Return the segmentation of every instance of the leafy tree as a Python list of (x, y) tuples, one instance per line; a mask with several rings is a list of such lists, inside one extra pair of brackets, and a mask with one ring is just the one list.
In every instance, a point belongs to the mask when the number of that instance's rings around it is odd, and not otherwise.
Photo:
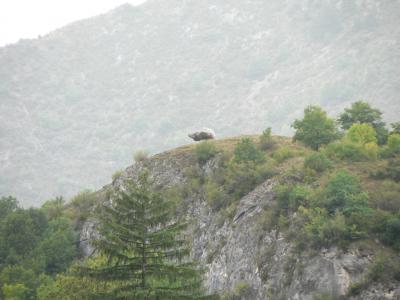
[(77, 254), (77, 250), (73, 232), (70, 226), (69, 221), (65, 218), (59, 218), (50, 222), (42, 240), (40, 242), (36, 250), (37, 256), (43, 255), (45, 263), (45, 270), (47, 274), (56, 274), (65, 271)]
[(339, 134), (335, 124), (334, 120), (328, 118), (326, 112), (319, 107), (315, 106), (308, 106), (304, 111), (304, 118), (300, 120), (295, 120), (292, 126), (296, 131), (293, 138), (295, 142), (297, 140), (302, 142), (310, 147), (315, 150), (319, 150), (320, 147), (329, 143), (339, 138)]
[(265, 160), (264, 153), (258, 149), (257, 148), (250, 138), (242, 138), (238, 144), (236, 146), (234, 150), (234, 160), (237, 162), (262, 162)]
[(5, 300), (19, 300), (32, 299), (30, 296), (30, 291), (25, 285), (20, 283), (15, 283), (17, 284), (4, 284), (2, 290), (4, 297)]
[(352, 142), (359, 143), (363, 145), (369, 144), (370, 143), (374, 143), (374, 145), (377, 141), (376, 132), (374, 128), (369, 124), (365, 123), (360, 124), (356, 123), (358, 124), (353, 124), (348, 131), (346, 137)]
[(385, 127), (385, 124), (382, 120), (382, 113), (380, 110), (372, 108), (367, 102), (359, 101), (353, 103), (350, 108), (346, 108), (344, 112), (340, 116), (338, 120), (344, 130), (349, 129), (353, 124), (360, 123), (370, 124), (375, 129), (377, 136), (378, 144), (382, 145), (386, 143), (388, 135), (388, 131)]
[(4, 219), (8, 214), (14, 211), (18, 208), (18, 202), (16, 198), (9, 196), (7, 197), (1, 197), (0, 200), (0, 220)]
[(359, 179), (355, 176), (346, 171), (338, 171), (330, 180), (327, 185), (325, 189), (325, 196), (324, 205), (329, 213), (333, 214), (337, 210), (344, 212), (345, 214), (349, 214), (355, 211), (362, 209), (366, 206), (368, 198), (367, 194), (363, 193)]
[(32, 209), (26, 210), (20, 209), (10, 214), (5, 218), (1, 227), (0, 235), (1, 235), (5, 246), (7, 250), (7, 254), (14, 253), (18, 256), (25, 256), (35, 248), (43, 233), (47, 225), (47, 222), (44, 213), (36, 209)]
[(144, 172), (139, 177), (137, 181), (126, 182), (124, 187), (114, 191), (111, 197), (110, 204), (102, 207), (98, 216), (100, 223), (99, 228), (100, 238), (94, 242), (98, 250), (109, 259), (106, 266), (102, 267), (82, 268), (82, 274), (109, 282), (114, 282), (118, 285), (110, 291), (108, 297), (115, 299), (124, 299), (128, 298), (139, 299), (193, 299), (201, 295), (200, 287), (201, 283), (198, 271), (193, 263), (182, 261), (188, 254), (187, 242), (182, 234), (186, 224), (171, 220), (170, 205), (161, 195), (153, 190), (148, 173)]
[[(19, 265), (13, 266), (8, 266), (3, 269), (0, 274), (0, 286), (2, 286), (2, 290), (5, 295), (4, 296), (8, 295), (11, 299), (25, 300), (31, 299), (35, 299), (35, 292), (36, 288), (39, 284), (39, 280), (33, 271), (25, 268)], [(4, 298), (8, 299), (7, 297)]]

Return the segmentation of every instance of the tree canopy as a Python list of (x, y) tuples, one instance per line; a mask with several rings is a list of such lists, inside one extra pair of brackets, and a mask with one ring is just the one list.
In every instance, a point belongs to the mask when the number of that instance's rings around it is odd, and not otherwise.
[(300, 141), (304, 143), (313, 149), (317, 150), (323, 145), (325, 145), (339, 138), (339, 134), (334, 120), (328, 117), (325, 111), (323, 111), (320, 107), (314, 106), (308, 106), (304, 111), (304, 118), (300, 120), (295, 120), (292, 126), (296, 131), (293, 139)]
[(382, 113), (379, 109), (372, 108), (367, 102), (360, 101), (352, 103), (351, 108), (346, 108), (344, 112), (339, 116), (338, 120), (341, 125), (342, 129), (346, 130), (350, 128), (353, 124), (360, 123), (370, 124), (375, 130), (377, 134), (378, 144), (385, 144), (388, 136), (388, 131), (385, 127), (385, 124), (382, 120)]

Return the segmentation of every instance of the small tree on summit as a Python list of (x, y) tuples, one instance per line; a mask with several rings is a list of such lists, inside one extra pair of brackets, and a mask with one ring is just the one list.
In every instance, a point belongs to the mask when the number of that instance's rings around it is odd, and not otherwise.
[(354, 124), (358, 123), (365, 124), (370, 124), (375, 130), (377, 135), (378, 143), (381, 145), (386, 143), (388, 136), (388, 131), (385, 127), (385, 124), (382, 120), (382, 113), (379, 109), (372, 108), (367, 102), (360, 101), (352, 103), (351, 108), (346, 108), (344, 112), (340, 116), (338, 120), (342, 128), (346, 130), (350, 128)]
[(203, 299), (201, 287), (201, 277), (197, 268), (193, 263), (183, 261), (189, 252), (186, 241), (183, 237), (182, 232), (185, 228), (185, 224), (171, 220), (171, 204), (153, 189), (148, 173), (144, 171), (136, 182), (126, 182), (124, 187), (117, 190), (112, 194), (110, 204), (102, 207), (99, 216), (100, 225), (98, 229), (101, 237), (95, 241), (98, 251), (107, 258), (106, 266), (81, 269), (82, 275), (92, 277), (112, 284), (115, 288), (106, 295), (97, 295), (106, 299), (144, 299), (148, 300), (197, 299)]
[(333, 141), (339, 138), (339, 133), (336, 127), (334, 120), (328, 117), (325, 111), (323, 111), (320, 107), (316, 106), (308, 106), (304, 111), (304, 118), (300, 120), (295, 120), (292, 126), (296, 131), (293, 140), (296, 141), (300, 141), (312, 148), (314, 150), (318, 150), (323, 145), (328, 144)]

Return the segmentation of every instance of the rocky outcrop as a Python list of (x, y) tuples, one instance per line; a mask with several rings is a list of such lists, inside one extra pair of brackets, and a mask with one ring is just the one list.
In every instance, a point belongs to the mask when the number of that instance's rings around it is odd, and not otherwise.
[[(275, 204), (276, 200), (273, 188), (278, 182), (273, 178), (262, 183), (240, 200), (235, 215), (224, 217), (210, 209), (201, 190), (188, 196), (183, 202), (187, 216), (193, 220), (189, 234), (192, 238), (192, 258), (199, 261), (202, 266), (206, 268), (205, 285), (210, 292), (223, 292), (234, 290), (239, 286), (246, 291), (237, 299), (250, 300), (278, 299), (299, 300), (311, 300), (318, 296), (325, 295), (326, 299), (345, 299), (350, 286), (362, 279), (371, 260), (370, 253), (362, 253), (355, 248), (345, 252), (337, 248), (324, 249), (316, 253), (302, 253), (296, 250), (294, 243), (285, 235), (275, 230), (263, 230), (259, 225), (262, 212)], [(176, 151), (157, 155), (144, 162), (138, 163), (126, 169), (120, 178), (114, 181), (113, 185), (118, 187), (125, 179), (134, 178), (145, 168), (149, 170), (157, 186), (164, 187), (183, 186), (189, 181), (185, 169), (196, 164), (195, 160), (190, 151)], [(399, 299), (400, 290), (394, 284), (385, 286), (381, 285), (373, 285), (364, 290), (359, 296), (348, 299), (361, 300), (374, 300)], [(94, 220), (88, 220), (83, 227), (81, 237), (89, 238), (96, 236)], [(220, 157), (216, 156), (201, 167), (197, 166), (205, 174), (211, 173), (217, 168)], [(88, 256), (94, 250), (85, 242), (81, 249)]]

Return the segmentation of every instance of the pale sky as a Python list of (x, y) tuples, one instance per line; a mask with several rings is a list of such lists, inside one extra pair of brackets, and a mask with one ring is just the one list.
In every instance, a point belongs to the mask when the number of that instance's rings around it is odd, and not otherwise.
[(93, 16), (103, 13), (125, 3), (130, 3), (136, 5), (141, 4), (147, 0), (0, 0), (0, 47), (9, 44), (17, 42), (20, 38), (35, 38), (39, 35), (43, 35), (74, 21)]

